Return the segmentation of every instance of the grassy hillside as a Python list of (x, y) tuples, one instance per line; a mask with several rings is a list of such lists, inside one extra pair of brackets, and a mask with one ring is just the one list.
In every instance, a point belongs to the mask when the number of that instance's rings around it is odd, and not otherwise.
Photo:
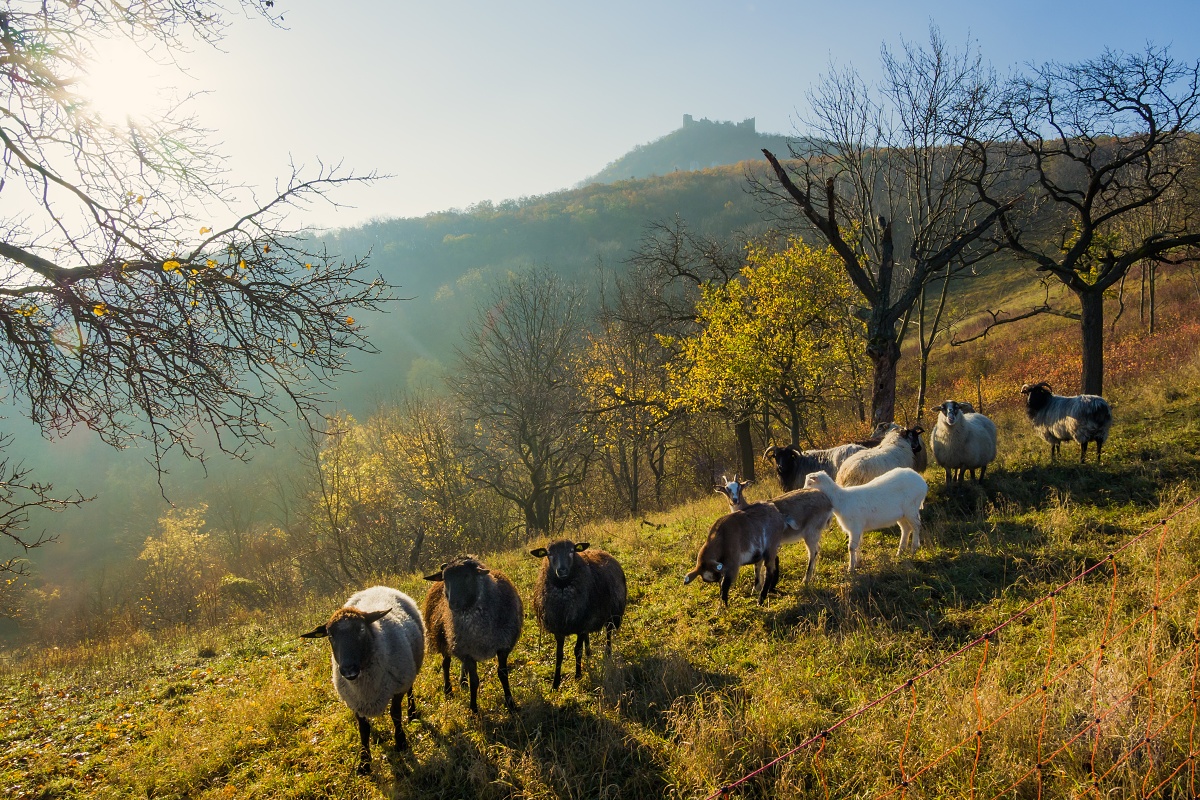
[[(893, 531), (867, 534), (861, 572), (845, 575), (845, 536), (827, 530), (815, 583), (804, 589), (802, 547), (784, 550), (782, 591), (761, 608), (750, 598), (751, 571), (744, 570), (725, 610), (712, 586), (680, 584), (710, 523), (723, 509), (715, 496), (652, 519), (596, 524), (570, 534), (612, 551), (630, 578), (630, 609), (611, 660), (596, 652), (581, 681), (567, 680), (557, 694), (550, 689), (554, 642), (530, 620), (513, 656), (513, 686), (520, 712), (505, 713), (493, 666), (481, 669), (481, 715), (468, 713), (463, 695), (442, 699), (437, 665), (428, 661), (416, 684), (421, 719), (406, 726), (413, 752), (398, 756), (384, 740), (376, 742), (373, 777), (354, 776), (357, 731), (329, 684), (328, 646), (295, 638), (338, 605), (340, 597), (315, 598), (304, 608), (246, 617), (208, 630), (168, 631), (127, 641), (7, 654), (0, 680), (0, 785), (6, 797), (692, 797), (708, 795), (899, 686), (891, 698), (754, 779), (739, 791), (754, 797), (873, 796), (890, 792), (918, 797), (1012, 794), (1062, 796), (1083, 793), (1092, 777), (1093, 756), (1103, 796), (1140, 796), (1165, 781), (1157, 796), (1180, 797), (1195, 793), (1196, 693), (1200, 512), (1193, 506), (1108, 564), (1107, 555), (1200, 493), (1200, 366), (1193, 351), (1161, 378), (1114, 389), (1117, 423), (1102, 466), (1046, 462), (1046, 444), (1033, 438), (1015, 407), (995, 412), (1003, 438), (1001, 462), (983, 486), (947, 489), (933, 468), (920, 554), (899, 561)], [(1096, 570), (990, 639), (908, 687), (903, 683), (1091, 566)], [(487, 555), (486, 562), (509, 573), (527, 598), (539, 563), (517, 551)], [(380, 575), (418, 598), (426, 587), (418, 575)], [(904, 777), (937, 758), (937, 765), (908, 786)], [(1102, 719), (1095, 738), (1087, 727), (1093, 713)]]

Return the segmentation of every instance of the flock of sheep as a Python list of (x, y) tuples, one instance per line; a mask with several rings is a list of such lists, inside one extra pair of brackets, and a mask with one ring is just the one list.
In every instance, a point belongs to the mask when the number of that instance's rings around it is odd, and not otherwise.
[[(330, 639), (332, 678), (337, 694), (355, 714), (360, 735), (359, 773), (370, 773), (370, 720), (390, 708), (397, 750), (408, 749), (401, 718), (405, 699), (410, 722), (416, 713), (413, 686), (424, 657), (427, 640), (441, 657), (444, 694), (452, 695), (451, 656), (461, 661), (460, 682), (470, 687), (470, 709), (477, 712), (478, 662), (495, 658), (507, 708), (516, 710), (509, 683), (507, 658), (521, 634), (524, 614), (521, 596), (510, 579), (471, 556), (460, 556), (425, 578), (430, 583), (422, 615), (409, 595), (381, 585), (356, 593), (324, 623), (302, 637)], [(920, 513), (929, 486), (921, 475), (928, 463), (919, 425), (907, 429), (895, 424), (880, 426), (873, 438), (825, 450), (802, 451), (793, 445), (769, 448), (764, 457), (773, 459), (785, 493), (769, 501), (750, 503), (743, 495), (747, 482), (734, 479), (716, 487), (726, 496), (732, 509), (713, 524), (685, 584), (697, 578), (719, 585), (723, 604), (741, 567), (754, 564), (760, 604), (779, 581), (779, 548), (801, 540), (809, 552), (804, 584), (812, 580), (822, 531), (833, 517), (849, 538), (849, 570), (857, 569), (863, 532), (900, 524), (900, 554), (920, 547)], [(562, 539), (529, 552), (543, 561), (533, 593), (534, 614), (540, 625), (557, 639), (553, 688), (560, 686), (565, 638), (575, 634), (575, 677), (580, 678), (584, 650), (590, 655), (589, 633), (606, 631), (606, 650), (611, 650), (611, 634), (622, 625), (627, 596), (625, 574), (615, 557), (586, 543)], [(1097, 395), (1058, 396), (1046, 383), (1022, 386), (1028, 418), (1056, 457), (1061, 442), (1078, 441), (1084, 462), (1089, 442), (1096, 442), (1097, 462), (1112, 421), (1110, 405)], [(931, 436), (934, 460), (946, 470), (946, 481), (981, 480), (997, 452), (996, 426), (968, 403), (949, 400), (937, 407), (938, 418)]]

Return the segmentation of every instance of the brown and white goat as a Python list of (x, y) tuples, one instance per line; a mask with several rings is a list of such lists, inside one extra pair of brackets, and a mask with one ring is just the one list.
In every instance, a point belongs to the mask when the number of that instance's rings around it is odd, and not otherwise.
[[(773, 498), (767, 505), (774, 505), (783, 518), (786, 527), (781, 534), (781, 544), (791, 544), (799, 541), (804, 543), (808, 554), (808, 559), (804, 582), (806, 586), (810, 583), (817, 564), (821, 533), (829, 524), (834, 510), (827, 496), (816, 490), (801, 488)], [(745, 496), (744, 491), (737, 491), (735, 503), (733, 492), (717, 489), (727, 496), (732, 511), (745, 511), (753, 505)], [(749, 482), (738, 484), (735, 476), (734, 481), (726, 485), (743, 489)], [(778, 580), (778, 563), (776, 563), (776, 583)]]
[(740, 511), (735, 511), (716, 520), (710, 528), (707, 539), (698, 554), (695, 568), (684, 577), (685, 586), (699, 576), (707, 583), (720, 583), (721, 602), (727, 606), (729, 590), (742, 566), (753, 564), (755, 568), (758, 603), (762, 603), (778, 581), (778, 554), (787, 526), (783, 516), (772, 503), (755, 503)]

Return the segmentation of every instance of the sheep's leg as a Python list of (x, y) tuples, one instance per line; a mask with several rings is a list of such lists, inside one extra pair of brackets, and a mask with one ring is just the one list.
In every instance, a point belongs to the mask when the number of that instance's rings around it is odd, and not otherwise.
[(586, 631), (583, 635), (584, 640), (585, 656), (590, 660), (592, 653), (590, 645), (590, 636)]
[(394, 726), (395, 734), (395, 749), (398, 751), (404, 751), (408, 749), (408, 745), (403, 726), (402, 713), (402, 703), (405, 695), (401, 693), (393, 696), (390, 709), (390, 715)]
[(507, 658), (510, 651), (502, 650), (497, 653), (497, 660), (498, 664), (497, 671), (499, 679), (502, 685), (506, 706), (510, 712), (516, 712), (518, 708), (513, 699), (510, 688), (509, 679), (509, 672)]
[(369, 741), (371, 730), (369, 719), (365, 717), (356, 715), (359, 730), (360, 740), (360, 753), (359, 764), (357, 768), (358, 774), (365, 775), (371, 773), (371, 759)]
[(586, 634), (581, 633), (577, 635), (574, 648), (575, 662), (575, 679), (580, 680), (582, 676), (581, 663), (585, 645), (587, 638)]
[(407, 692), (408, 704), (408, 719), (410, 723), (418, 716), (415, 702), (414, 691), (411, 687)]
[(478, 713), (478, 709), (477, 698), (479, 682), (477, 664), (474, 659), (468, 658), (463, 658), (462, 661), (464, 669), (467, 673), (469, 680), (469, 707), (472, 712)]
[(948, 466), (945, 470), (945, 482), (948, 486), (952, 481), (952, 470)]
[(911, 527), (906, 524), (908, 520), (902, 519), (898, 522), (900, 531), (899, 542), (897, 553), (897, 557), (902, 557), (908, 546), (908, 542), (911, 531)]
[(468, 675), (467, 668), (465, 664), (463, 664), (460, 674), (460, 679), (459, 681), (460, 685), (464, 687), (468, 685)]
[(1080, 463), (1086, 463), (1086, 454), (1088, 445), (1088, 441), (1081, 442), (1081, 452)]
[(556, 642), (555, 668), (552, 687), (557, 690), (561, 682), (561, 669), (563, 660), (565, 635), (555, 634)]
[(1096, 446), (1097, 464), (1099, 464), (1101, 460), (1101, 448), (1103, 443), (1100, 441), (1096, 441)]
[(986, 464), (980, 468), (979, 475), (977, 482), (981, 483), (984, 477), (986, 470)]
[(611, 640), (614, 627), (611, 622), (605, 625), (606, 636), (605, 653), (606, 657), (611, 656), (612, 650)]
[(448, 654), (442, 656), (442, 669), (444, 681), (444, 693), (446, 697), (452, 696), (453, 692), (450, 677), (451, 658)]

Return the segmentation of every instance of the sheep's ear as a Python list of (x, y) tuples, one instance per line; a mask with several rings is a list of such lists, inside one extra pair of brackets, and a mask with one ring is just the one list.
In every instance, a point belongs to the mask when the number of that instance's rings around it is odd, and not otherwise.
[(575, 552), (582, 552), (588, 549), (590, 545), (588, 542), (580, 542), (576, 543), (574, 548)]
[(728, 496), (728, 491), (725, 485), (718, 485), (714, 487), (714, 492), (722, 494)]
[(946, 405), (947, 404), (943, 403), (939, 405), (932, 408), (931, 410), (939, 412), (944, 412), (946, 409)]
[(547, 556), (548, 552), (546, 548), (537, 548), (530, 551), (530, 555), (537, 558), (543, 558)]
[(328, 636), (325, 624), (322, 624), (311, 631), (300, 635), (300, 638), (324, 638)]
[(438, 582), (443, 580), (443, 574), (440, 569), (437, 573), (429, 574), (431, 575), (424, 576), (424, 580), (432, 582)]
[(378, 611), (366, 612), (364, 614), (364, 618), (367, 624), (369, 625), (374, 623), (381, 619), (389, 613), (391, 609), (383, 609)]

